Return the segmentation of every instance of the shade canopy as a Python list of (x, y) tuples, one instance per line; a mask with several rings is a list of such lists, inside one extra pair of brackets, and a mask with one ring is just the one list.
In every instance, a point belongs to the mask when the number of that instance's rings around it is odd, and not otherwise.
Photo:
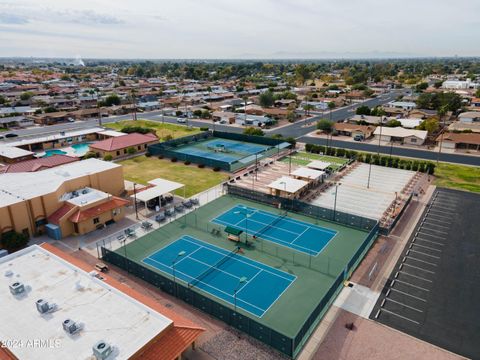
[(291, 173), (291, 175), (302, 178), (313, 180), (318, 180), (322, 178), (322, 176), (326, 173), (323, 171), (315, 170), (310, 168), (304, 167), (302, 167), (295, 170)]
[(326, 162), (318, 160), (315, 160), (311, 162), (306, 166), (309, 168), (321, 170), (324, 170), (328, 168), (331, 164), (330, 162)]
[(139, 192), (135, 195), (131, 195), (131, 198), (135, 198), (139, 201), (146, 202), (153, 199), (172, 192), (180, 188), (184, 187), (184, 184), (179, 183), (163, 179), (158, 178), (148, 182), (149, 184), (154, 186), (145, 190)]
[(223, 230), (227, 233), (232, 235), (239, 236), (243, 231), (234, 227), (228, 226)]
[(283, 176), (268, 185), (270, 188), (294, 194), (296, 193), (308, 184), (308, 182), (301, 180), (295, 179), (287, 176)]

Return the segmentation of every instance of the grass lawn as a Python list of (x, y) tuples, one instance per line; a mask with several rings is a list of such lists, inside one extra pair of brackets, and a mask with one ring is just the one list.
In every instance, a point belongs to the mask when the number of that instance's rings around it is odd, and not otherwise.
[[(178, 182), (186, 185), (186, 196), (189, 197), (214, 186), (228, 179), (228, 175), (221, 172), (215, 172), (210, 168), (205, 168), (201, 169), (194, 165), (185, 165), (181, 162), (174, 163), (167, 159), (160, 159), (153, 157), (141, 156), (119, 162), (123, 166), (124, 176), (126, 180), (134, 181), (141, 184), (145, 184), (149, 181), (156, 178), (163, 178), (169, 180)], [(178, 195), (183, 195), (183, 189), (180, 189)]]
[[(315, 154), (311, 153), (303, 152), (298, 152), (292, 156), (292, 163), (297, 165), (304, 166), (308, 165), (312, 160), (318, 160), (332, 163), (331, 168), (335, 171), (344, 164), (348, 162), (348, 159), (324, 155)], [(287, 155), (282, 161), (288, 163), (289, 159)]]
[(135, 121), (131, 120), (128, 120), (115, 123), (109, 123), (104, 126), (119, 131), (123, 128), (127, 126), (137, 126), (146, 128), (155, 129), (157, 135), (161, 140), (165, 140), (165, 136), (166, 137), (170, 135), (174, 138), (178, 138), (181, 137), (195, 134), (200, 132), (199, 128), (189, 128), (185, 126), (178, 125), (145, 120), (139, 120)]
[(480, 168), (467, 166), (444, 163), (439, 163), (435, 170), (435, 177), (436, 175), (435, 185), (442, 187), (454, 189), (463, 190), (480, 193)]

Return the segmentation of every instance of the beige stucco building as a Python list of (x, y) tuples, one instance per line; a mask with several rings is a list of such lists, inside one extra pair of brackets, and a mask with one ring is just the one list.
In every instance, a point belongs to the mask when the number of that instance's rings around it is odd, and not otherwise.
[[(116, 221), (124, 216), (125, 201), (117, 197), (124, 191), (123, 171), (120, 165), (95, 159), (87, 159), (35, 173), (9, 173), (0, 175), (0, 234), (13, 230), (31, 236), (37, 234), (45, 233), (49, 222), (60, 229), (62, 237), (76, 233), (80, 234), (90, 231), (111, 220)], [(65, 212), (64, 216), (60, 216), (62, 207)], [(92, 224), (85, 224), (88, 220)]]

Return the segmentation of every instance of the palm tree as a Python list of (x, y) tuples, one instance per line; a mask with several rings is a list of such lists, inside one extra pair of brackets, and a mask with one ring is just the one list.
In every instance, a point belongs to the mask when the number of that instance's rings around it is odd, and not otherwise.
[(132, 103), (133, 107), (133, 111), (132, 116), (133, 114), (133, 120), (135, 121), (137, 120), (137, 116), (136, 111), (137, 113), (136, 102), (136, 90), (132, 88), (130, 91), (130, 96)]

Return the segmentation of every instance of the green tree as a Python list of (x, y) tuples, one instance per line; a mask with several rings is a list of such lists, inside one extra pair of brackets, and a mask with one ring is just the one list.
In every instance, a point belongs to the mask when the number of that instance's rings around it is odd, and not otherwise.
[(424, 130), (428, 131), (429, 134), (435, 133), (439, 128), (439, 121), (435, 118), (430, 118), (425, 120), (418, 126), (419, 131), (420, 130)]
[(25, 101), (30, 100), (32, 98), (33, 94), (32, 92), (28, 91), (24, 92), (20, 95), (20, 100)]
[(269, 107), (273, 106), (274, 102), (274, 97), (272, 92), (270, 91), (266, 91), (259, 96), (259, 102), (262, 107)]
[(248, 127), (242, 132), (246, 135), (263, 136), (264, 136), (264, 133), (262, 129), (254, 127)]
[(371, 113), (371, 111), (369, 107), (365, 105), (361, 105), (363, 106), (359, 106), (356, 110), (356, 114), (359, 115), (370, 115)]
[(478, 89), (477, 89), (475, 93), (477, 98), (480, 98), (480, 88)]
[(120, 97), (116, 94), (111, 94), (105, 98), (104, 104), (109, 107), (113, 105), (120, 105), (121, 101)]
[(288, 111), (287, 116), (287, 120), (290, 122), (294, 122), (296, 118), (296, 115), (294, 111)]
[(388, 127), (400, 127), (402, 125), (400, 121), (393, 119), (391, 120), (389, 120), (385, 125)]
[(416, 91), (418, 92), (422, 92), (428, 88), (428, 84), (427, 82), (423, 82), (416, 85)]
[(127, 153), (130, 155), (132, 155), (136, 153), (136, 149), (134, 147), (131, 147), (127, 148)]
[(334, 123), (331, 121), (326, 119), (322, 119), (317, 122), (317, 129), (321, 130), (327, 134), (331, 133), (333, 131), (333, 127)]

